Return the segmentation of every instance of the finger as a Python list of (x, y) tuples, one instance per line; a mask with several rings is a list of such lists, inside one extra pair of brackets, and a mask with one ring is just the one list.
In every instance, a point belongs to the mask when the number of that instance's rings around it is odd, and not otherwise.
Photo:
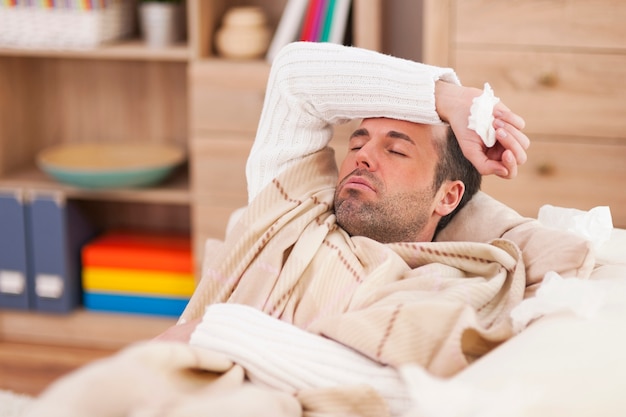
[(501, 128), (505, 128), (507, 133), (512, 134), (513, 136), (524, 149), (528, 149), (530, 145), (530, 139), (519, 129), (513, 125), (507, 122), (502, 119), (494, 119), (493, 125), (495, 129)]
[[(476, 155), (476, 160), (472, 162), (480, 174), (484, 176), (491, 175), (496, 175), (500, 177), (506, 178), (509, 174), (509, 169), (506, 165), (502, 163), (502, 153), (495, 152), (495, 150), (496, 149), (492, 149), (494, 152), (490, 152), (486, 157), (482, 152), (478, 155)], [(472, 158), (468, 157), (471, 162)]]
[(516, 177), (518, 172), (518, 165), (516, 160), (512, 152), (505, 150), (502, 154), (500, 159), (498, 160), (493, 159), (488, 161), (483, 164), (483, 169), (481, 173), (483, 175), (494, 174), (502, 178), (507, 179), (511, 179)]
[(507, 175), (503, 178), (511, 179), (516, 177), (518, 172), (518, 164), (516, 158), (510, 150), (506, 150), (502, 155), (502, 164), (507, 168)]
[(513, 136), (522, 147), (525, 150), (529, 148), (530, 146), (530, 140), (526, 134), (525, 134), (521, 131), (517, 129), (516, 129), (509, 125), (505, 125), (505, 127), (507, 131), (508, 132), (513, 135)]
[(513, 112), (509, 109), (505, 105), (501, 103), (497, 103), (494, 108), (494, 112), (493, 114), (496, 119), (499, 119), (511, 125), (520, 130), (525, 129), (525, 120), (520, 116)]
[(508, 167), (499, 160), (488, 159), (483, 161), (478, 169), (479, 173), (484, 176), (491, 175), (496, 175), (503, 178), (508, 178), (510, 171)]
[(527, 160), (526, 150), (530, 143), (529, 139), (523, 133), (516, 129), (513, 129), (509, 126), (497, 128), (496, 133), (497, 140), (504, 149), (510, 151), (518, 164), (524, 164)]

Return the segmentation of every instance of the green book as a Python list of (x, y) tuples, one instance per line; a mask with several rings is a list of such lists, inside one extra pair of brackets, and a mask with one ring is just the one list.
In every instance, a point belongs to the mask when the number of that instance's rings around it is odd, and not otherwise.
[(329, 42), (334, 13), (336, 0), (328, 0), (326, 11), (326, 14), (324, 18), (324, 22), (321, 39), (321, 42)]

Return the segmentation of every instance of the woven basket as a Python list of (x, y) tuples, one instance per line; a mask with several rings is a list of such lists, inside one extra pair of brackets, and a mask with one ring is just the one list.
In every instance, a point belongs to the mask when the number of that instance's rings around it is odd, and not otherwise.
[(56, 8), (22, 7), (0, 7), (0, 47), (11, 48), (56, 49), (79, 49), (92, 48), (101, 44), (125, 37), (133, 32), (133, 2), (122, 1), (108, 4), (106, 8), (87, 10)]

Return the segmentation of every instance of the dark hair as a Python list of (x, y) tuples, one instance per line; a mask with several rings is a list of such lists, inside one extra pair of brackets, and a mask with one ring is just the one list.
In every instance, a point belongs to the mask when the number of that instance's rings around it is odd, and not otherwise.
[(464, 155), (458, 143), (458, 141), (452, 129), (448, 128), (445, 142), (437, 141), (439, 156), (439, 161), (435, 169), (434, 189), (436, 190), (447, 180), (454, 181), (459, 180), (463, 182), (465, 186), (465, 190), (458, 206), (450, 213), (439, 220), (435, 234), (445, 227), (461, 209), (480, 189), (482, 177), (478, 171)]

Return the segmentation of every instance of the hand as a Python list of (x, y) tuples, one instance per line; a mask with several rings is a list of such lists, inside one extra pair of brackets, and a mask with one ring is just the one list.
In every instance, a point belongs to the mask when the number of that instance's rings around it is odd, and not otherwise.
[(459, 86), (454, 84), (438, 81), (435, 88), (436, 104), (437, 112), (443, 120), (449, 123), (456, 136), (463, 153), (482, 175), (494, 174), (504, 178), (514, 178), (517, 174), (518, 165), (525, 163), (527, 159), (526, 151), (530, 144), (530, 139), (521, 131), (525, 126), (525, 121), (500, 101), (494, 108), (494, 127), (496, 131), (496, 143), (492, 148), (487, 148), (478, 134), (467, 127), (473, 98), (482, 94), (482, 90), (475, 88)]
[(185, 323), (175, 325), (171, 327), (153, 339), (159, 341), (176, 341), (188, 343), (193, 332), (198, 324), (200, 323), (201, 319), (196, 319)]

